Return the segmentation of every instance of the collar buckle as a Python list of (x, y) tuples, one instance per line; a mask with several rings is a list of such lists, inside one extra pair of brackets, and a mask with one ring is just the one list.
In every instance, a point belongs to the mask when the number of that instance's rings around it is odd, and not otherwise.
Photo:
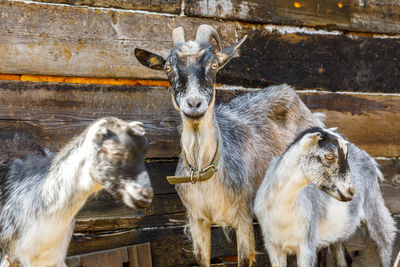
[[(190, 181), (193, 185), (194, 184), (198, 181), (198, 177), (199, 177), (198, 173), (196, 172), (192, 169), (191, 168), (190, 175)], [(195, 176), (192, 174), (196, 174)]]

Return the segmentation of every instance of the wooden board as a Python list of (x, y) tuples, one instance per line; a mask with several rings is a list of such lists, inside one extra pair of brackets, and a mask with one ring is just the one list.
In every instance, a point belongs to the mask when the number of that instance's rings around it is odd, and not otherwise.
[(120, 267), (125, 266), (124, 263), (130, 267), (152, 267), (151, 252), (149, 243), (143, 243), (145, 244), (140, 244), (121, 248), (78, 255), (67, 257), (66, 262), (68, 267)]
[(223, 19), (236, 20), (259, 23), (269, 23), (302, 26), (311, 26), (321, 28), (368, 32), (377, 32), (393, 34), (398, 34), (400, 31), (400, 1), (396, 1), (346, 0), (300, 0), (296, 1), (288, 0), (263, 0), (247, 1), (225, 0), (214, 1), (202, 0), (185, 0), (185, 13), (190, 16), (214, 17)]
[(133, 1), (119, 0), (34, 0), (37, 2), (41, 2), (53, 4), (64, 4), (80, 6), (100, 7), (105, 8), (114, 8), (132, 10), (140, 10), (147, 11), (164, 13), (179, 14), (181, 11), (181, 0), (137, 0)]
[[(74, 235), (69, 248), (69, 255), (88, 253), (92, 251), (104, 250), (145, 242), (151, 243), (151, 253), (153, 262), (153, 266), (161, 266), (165, 267), (174, 266), (190, 266), (196, 263), (192, 253), (191, 242), (184, 234), (183, 226), (172, 227), (151, 228), (122, 231), (115, 233), (91, 234), (85, 235)], [(235, 242), (235, 238), (232, 231), (230, 235), (232, 242), (227, 242), (223, 232), (219, 228), (213, 227), (212, 232), (213, 239), (212, 246), (212, 257), (215, 258), (226, 256), (236, 255)], [(257, 258), (258, 263), (266, 262), (266, 257), (262, 255)], [(260, 241), (260, 239), (259, 230), (257, 236)]]
[(251, 87), (264, 86), (273, 84), (288, 83), (299, 89), (313, 89), (333, 91), (371, 91), (391, 93), (398, 93), (400, 89), (400, 80), (395, 78), (400, 74), (400, 39), (392, 39), (374, 38), (366, 36), (312, 34), (300, 33), (282, 33), (277, 31), (270, 33), (271, 29), (263, 26), (257, 29), (247, 27), (238, 30), (239, 38), (248, 33), (249, 38), (243, 45), (241, 49), (241, 57), (233, 59), (219, 74), (217, 81), (223, 84), (238, 84)]
[(322, 92), (318, 93), (313, 92), (309, 93), (303, 92), (301, 96), (306, 105), (313, 111), (323, 112), (327, 115), (326, 124), (329, 127), (339, 127), (339, 131), (345, 135), (348, 139), (374, 156), (394, 157), (400, 154), (400, 134), (390, 136), (390, 132), (395, 133), (399, 131), (400, 127), (400, 95), (362, 94), (350, 93), (346, 94), (336, 93), (326, 93)]
[(150, 70), (140, 65), (132, 53), (136, 47), (147, 49), (167, 56), (171, 48), (171, 33), (173, 28), (180, 26), (185, 28), (186, 39), (193, 39), (198, 25), (206, 22), (216, 27), (221, 36), (224, 47), (246, 34), (250, 35), (241, 50), (242, 56), (231, 61), (216, 78), (219, 83), (254, 87), (286, 82), (295, 86), (299, 89), (320, 89), (332, 91), (365, 91), (398, 92), (400, 85), (399, 79), (395, 79), (400, 72), (400, 39), (376, 38), (369, 34), (335, 35), (315, 32), (295, 33), (278, 27), (282, 33), (277, 32), (271, 33), (271, 25), (266, 26), (188, 17), (141, 14), (119, 10), (95, 9), (86, 7), (41, 5), (30, 3), (3, 1), (0, 5), (1, 14), (0, 19), (0, 35), (4, 37), (0, 41), (0, 74), (33, 74), (67, 76), (148, 79), (167, 79), (163, 72)]
[[(80, 235), (74, 235), (69, 248), (69, 255), (92, 252), (91, 251), (110, 249), (148, 241), (151, 245), (151, 252), (154, 266), (172, 267), (173, 266), (190, 266), (195, 265), (195, 260), (192, 252), (192, 247), (190, 242), (183, 232), (183, 226), (176, 226), (178, 227), (150, 228), (124, 231), (111, 233)], [(377, 252), (373, 242), (368, 237), (365, 227), (362, 227), (346, 244), (347, 249), (353, 258), (353, 267), (378, 266), (371, 264), (378, 262)], [(232, 241), (230, 243), (225, 237), (221, 228), (212, 227), (212, 262), (218, 262), (227, 257), (233, 258), (236, 254), (234, 230), (229, 235)], [(263, 241), (259, 226), (255, 223), (255, 228), (256, 250), (260, 253), (256, 255), (256, 263), (252, 266), (269, 266), (268, 257), (264, 251), (263, 245)], [(400, 237), (397, 236), (393, 252), (392, 262), (400, 248)], [(295, 257), (291, 256), (288, 260), (289, 266), (295, 266)], [(328, 256), (327, 267), (333, 267), (332, 257)], [(396, 218), (398, 227), (400, 222), (399, 218)]]
[(105, 116), (115, 116), (127, 120), (140, 120), (144, 122), (149, 144), (149, 151), (147, 156), (151, 158), (164, 158), (177, 157), (180, 151), (177, 132), (178, 116), (170, 102), (170, 98), (167, 88), (118, 86), (84, 85), (42, 83), (8, 82), (0, 82), (0, 99), (2, 99), (0, 106), (0, 125), (2, 129), (0, 137), (9, 138), (16, 132), (23, 132), (31, 135), (42, 142), (42, 144), (51, 150), (56, 151), (73, 137), (81, 132), (94, 119)]
[(385, 177), (385, 181), (381, 185), (381, 191), (385, 200), (385, 204), (389, 209), (392, 214), (400, 214), (400, 198), (399, 200), (400, 192), (400, 159), (394, 159), (378, 160), (378, 162)]
[[(0, 81), (0, 126), (2, 130), (0, 134), (0, 140), (9, 138), (16, 132), (22, 132), (33, 135), (45, 146), (51, 150), (56, 151), (74, 136), (79, 133), (94, 119), (104, 116), (116, 116), (126, 120), (140, 120), (144, 122), (149, 144), (148, 158), (176, 158), (180, 155), (179, 137), (177, 127), (180, 123), (180, 117), (171, 104), (170, 95), (167, 88), (99, 85), (87, 85)], [(365, 149), (373, 156), (395, 157), (400, 155), (400, 137), (398, 133), (400, 126), (400, 95), (363, 94), (351, 93), (299, 92), (308, 106), (314, 111), (321, 111), (327, 114), (327, 125), (331, 127), (336, 126), (353, 142)], [(217, 95), (218, 101), (227, 102), (236, 95), (245, 93), (247, 90), (218, 90)]]
[[(186, 224), (186, 217), (185, 210), (173, 186), (169, 185), (166, 180), (166, 176), (174, 172), (177, 161), (162, 162), (158, 161), (147, 165), (155, 193), (154, 202), (148, 209), (140, 211), (134, 211), (104, 192), (100, 193), (95, 199), (90, 200), (77, 216), (75, 230), (77, 232), (112, 231), (130, 228), (173, 226), (177, 226)], [(378, 161), (385, 178), (385, 182), (381, 183), (381, 190), (385, 200), (386, 205), (393, 214), (400, 214), (400, 202), (398, 197), (400, 194), (400, 160), (396, 159), (382, 159)]]
[[(96, 9), (83, 7), (52, 5), (6, 1), (0, 1), (1, 14), (0, 19), (0, 37), (0, 74), (34, 74), (91, 77), (109, 77), (148, 79), (165, 79), (166, 77), (162, 72), (149, 70), (138, 63), (134, 56), (134, 48), (139, 47), (156, 51), (164, 56), (168, 55), (172, 45), (172, 29), (181, 25), (187, 30), (187, 39), (193, 39), (195, 34), (192, 29), (197, 29), (200, 24), (207, 23), (216, 27), (221, 35), (225, 45), (235, 41), (235, 28), (233, 22), (225, 23), (209, 20), (176, 16), (152, 15), (108, 9)], [(135, 1), (123, 1), (127, 3)]]

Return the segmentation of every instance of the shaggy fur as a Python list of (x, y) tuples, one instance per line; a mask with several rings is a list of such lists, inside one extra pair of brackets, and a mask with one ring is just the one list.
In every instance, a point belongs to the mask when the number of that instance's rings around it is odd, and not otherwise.
[(95, 122), (82, 134), (75, 139), (54, 156), (50, 155), (36, 143), (24, 137), (18, 136), (11, 142), (4, 144), (0, 147), (0, 266), (5, 267), (9, 265), (6, 256), (12, 261), (27, 267), (65, 266), (64, 260), (70, 238), (72, 234), (74, 223), (74, 217), (83, 205), (88, 197), (103, 188), (120, 198), (129, 206), (133, 208), (144, 208), (150, 204), (153, 195), (149, 178), (144, 166), (144, 154), (147, 146), (142, 125), (138, 122), (129, 123), (115, 118), (104, 118)]
[[(215, 81), (217, 72), (232, 58), (244, 39), (220, 51), (214, 53), (209, 43), (201, 35), (207, 32), (218, 40), (217, 34), (211, 26), (201, 25), (196, 35), (196, 41), (184, 42), (184, 37), (179, 35), (167, 60), (155, 54), (139, 49), (135, 49), (135, 55), (142, 64), (153, 69), (164, 69), (169, 78), (172, 102), (182, 118), (182, 127), (181, 138), (182, 154), (176, 172), (176, 176), (190, 176), (182, 157), (185, 155), (190, 165), (199, 170), (209, 165), (216, 153), (219, 127), (222, 139), (222, 151), (217, 173), (207, 181), (191, 184), (178, 184), (176, 188), (187, 210), (189, 220), (188, 229), (193, 241), (194, 253), (202, 266), (210, 266), (211, 250), (211, 233), (210, 228), (212, 224), (233, 227), (236, 231), (239, 265), (251, 266), (255, 255), (255, 245), (253, 227), (252, 200), (265, 172), (270, 160), (284, 151), (297, 134), (310, 126), (321, 125), (320, 121), (310, 112), (293, 89), (287, 85), (274, 86), (238, 97), (227, 104), (215, 106)], [(183, 29), (173, 32), (183, 34)]]
[[(254, 237), (252, 223), (252, 211), (251, 204), (255, 193), (264, 175), (270, 160), (284, 151), (297, 134), (306, 128), (319, 123), (301, 101), (293, 89), (286, 85), (268, 88), (236, 98), (227, 105), (216, 106), (213, 116), (213, 127), (207, 127), (207, 132), (211, 133), (210, 140), (216, 140), (215, 126), (218, 122), (222, 137), (222, 152), (217, 174), (213, 178), (206, 182), (195, 184), (183, 184), (177, 185), (177, 190), (188, 211), (190, 232), (193, 239), (195, 253), (205, 257), (205, 265), (210, 259), (210, 226), (214, 224), (225, 226), (232, 226), (236, 231), (239, 256), (242, 262), (254, 260)], [(191, 147), (182, 143), (184, 150), (189, 152), (191, 162), (195, 162), (195, 158), (199, 159), (199, 149), (194, 146)], [(181, 159), (175, 175), (189, 175)], [(207, 160), (211, 158), (216, 148), (207, 150)], [(194, 143), (199, 142), (200, 137), (194, 137)], [(203, 136), (203, 132), (199, 132), (197, 136)], [(184, 126), (182, 136), (186, 135)]]
[(255, 213), (262, 229), (266, 248), (270, 257), (271, 265), (282, 267), (286, 266), (286, 255), (293, 253), (297, 254), (298, 267), (305, 267), (314, 266), (317, 257), (316, 252), (318, 248), (331, 245), (338, 266), (347, 266), (344, 253), (344, 249), (341, 242), (347, 240), (357, 229), (362, 220), (366, 223), (371, 237), (378, 245), (382, 266), (389, 267), (391, 258), (392, 246), (396, 232), (395, 223), (384, 203), (379, 186), (378, 181), (384, 179), (375, 161), (364, 151), (346, 141), (338, 134), (329, 130), (323, 130), (319, 128), (312, 128), (301, 134), (283, 155), (272, 160), (255, 199)]

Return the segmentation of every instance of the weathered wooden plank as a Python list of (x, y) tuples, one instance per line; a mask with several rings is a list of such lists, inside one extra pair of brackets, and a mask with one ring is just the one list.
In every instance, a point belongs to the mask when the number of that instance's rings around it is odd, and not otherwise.
[[(152, 267), (152, 265), (151, 252), (149, 243), (145, 244), (140, 244), (134, 247), (132, 250), (134, 249), (135, 251), (136, 256), (137, 260), (137, 267)], [(131, 264), (132, 267), (135, 267), (133, 266), (135, 265)]]
[[(0, 126), (2, 130), (0, 134), (0, 140), (9, 138), (16, 132), (24, 132), (33, 136), (49, 149), (56, 151), (74, 136), (79, 133), (94, 119), (104, 116), (115, 116), (128, 120), (140, 120), (144, 122), (149, 144), (148, 158), (177, 158), (180, 152), (179, 139), (177, 127), (180, 123), (179, 115), (172, 106), (167, 88), (96, 85), (86, 85), (18, 82), (0, 81)], [(396, 94), (381, 95), (377, 94), (339, 93), (315, 92), (300, 92), (304, 101), (313, 111), (321, 111), (327, 113), (327, 126), (338, 126), (343, 133), (353, 142), (365, 149), (373, 156), (395, 157), (400, 156), (400, 137), (397, 133), (400, 128), (400, 95)], [(242, 94), (246, 90), (217, 90), (218, 101), (226, 102), (237, 94)]]
[(95, 267), (93, 266), (102, 267), (123, 267), (122, 251), (118, 250), (117, 251), (98, 253), (86, 256), (81, 258), (82, 267)]
[(103, 231), (114, 231), (124, 229), (132, 229), (152, 227), (161, 227), (183, 225), (187, 223), (186, 211), (185, 213), (178, 213), (157, 215), (137, 216), (139, 215), (127, 216), (121, 216), (107, 217), (106, 213), (101, 216), (97, 217), (85, 218), (77, 217), (76, 220), (75, 229), (74, 227), (75, 232), (86, 233), (96, 232)]
[(333, 91), (372, 91), (398, 93), (400, 89), (400, 79), (395, 79), (400, 71), (400, 39), (371, 38), (367, 36), (337, 35), (329, 35), (314, 33), (307, 34), (303, 33), (291, 33), (284, 30), (271, 32), (271, 28), (267, 26), (255, 29), (246, 26), (238, 30), (238, 38), (248, 33), (249, 37), (241, 49), (241, 57), (233, 59), (219, 74), (217, 81), (223, 84), (239, 84), (251, 87), (264, 86), (274, 84), (287, 83), (293, 85), (298, 89), (315, 89)]
[(134, 210), (126, 206), (121, 202), (114, 199), (108, 194), (102, 193), (96, 198), (98, 199), (93, 199), (87, 203), (85, 207), (81, 211), (77, 217), (81, 219), (93, 218), (97, 217), (101, 218), (108, 217), (106, 218), (115, 217), (138, 217), (149, 216), (178, 213), (184, 213), (185, 210), (179, 198), (176, 194), (158, 195), (155, 196), (151, 205), (151, 206), (144, 210)]
[(362, 94), (356, 94), (326, 93), (322, 92), (318, 93), (311, 93), (303, 92), (301, 96), (306, 105), (312, 110), (325, 113), (327, 117), (326, 121), (326, 125), (330, 127), (339, 127), (339, 131), (345, 135), (350, 140), (374, 156), (381, 156), (390, 157), (400, 155), (400, 137), (397, 133), (393, 135), (389, 134), (399, 132), (400, 126), (400, 95)]
[(181, 0), (137, 0), (133, 1), (119, 0), (35, 0), (35, 2), (41, 2), (55, 4), (64, 4), (82, 6), (98, 7), (109, 8), (114, 8), (132, 10), (139, 10), (155, 12), (167, 13), (176, 14), (180, 14), (181, 10)]
[[(90, 253), (80, 255), (76, 255), (69, 257), (66, 258), (66, 263), (68, 267), (86, 267), (82, 265), (84, 264), (82, 263), (90, 263), (97, 258), (101, 259), (105, 255), (110, 255), (110, 254), (114, 256), (114, 259), (117, 263), (122, 265), (123, 262), (127, 262), (129, 261), (128, 256), (128, 250), (133, 248), (136, 246), (129, 246), (131, 247), (127, 247), (110, 250)], [(99, 266), (97, 265), (90, 265), (87, 267), (95, 266)]]
[[(75, 231), (81, 232), (107, 231), (131, 228), (184, 225), (186, 222), (185, 210), (173, 186), (167, 184), (165, 176), (172, 173), (177, 163), (169, 161), (167, 162), (159, 162), (147, 164), (156, 194), (153, 203), (150, 208), (143, 211), (135, 211), (124, 206), (124, 204), (116, 200), (108, 194), (104, 192), (100, 193), (95, 199), (90, 200), (78, 215), (76, 222)], [(385, 202), (391, 213), (396, 214), (400, 214), (400, 202), (398, 197), (400, 194), (400, 160), (396, 159), (379, 159), (379, 163), (385, 178), (385, 182), (381, 183), (381, 189)], [(163, 190), (162, 187), (169, 187), (169, 190)], [(159, 194), (159, 192), (169, 192), (166, 194)]]
[[(140, 65), (133, 55), (134, 48), (139, 47), (157, 52), (164, 56), (168, 55), (171, 47), (171, 32), (173, 28), (182, 25), (185, 29), (187, 39), (192, 39), (198, 24), (207, 23), (217, 27), (225, 46), (235, 41), (237, 32), (239, 38), (248, 33), (250, 37), (242, 49), (242, 57), (234, 59), (217, 77), (218, 82), (232, 85), (261, 86), (285, 82), (296, 85), (298, 89), (321, 88), (325, 90), (376, 91), (397, 92), (400, 87), (398, 79), (392, 79), (400, 72), (400, 39), (374, 38), (370, 35), (337, 35), (315, 34), (308, 32), (304, 34), (270, 32), (271, 27), (229, 22), (219, 22), (214, 20), (176, 16), (172, 17), (135, 13), (117, 10), (97, 9), (83, 7), (28, 4), (19, 2), (3, 1), (0, 5), (1, 14), (0, 19), (0, 33), (3, 37), (0, 41), (0, 73), (9, 74), (35, 74), (69, 76), (150, 79), (167, 79), (162, 72), (150, 70)], [(285, 32), (284, 28), (279, 30)]]
[[(153, 266), (190, 266), (196, 263), (192, 253), (191, 242), (184, 234), (183, 226), (178, 227), (150, 228), (135, 230), (131, 230), (123, 232), (102, 234), (98, 235), (94, 234), (90, 235), (74, 235), (73, 240), (69, 248), (69, 255), (79, 254), (99, 250), (104, 250), (138, 243), (147, 242), (151, 243), (151, 253), (153, 262)], [(212, 247), (213, 258), (217, 258), (236, 254), (234, 237), (231, 231), (232, 243), (227, 241), (221, 229), (212, 227), (212, 234), (213, 238)], [(258, 263), (265, 262), (266, 257), (262, 255), (257, 258)]]
[(380, 167), (385, 178), (385, 181), (380, 185), (383, 196), (384, 197), (386, 206), (387, 206), (392, 214), (400, 214), (400, 198), (399, 200), (400, 192), (400, 159), (386, 159), (378, 160)]
[[(39, 4), (8, 1), (0, 1), (0, 37), (0, 74), (34, 74), (89, 77), (156, 79), (165, 79), (166, 77), (162, 72), (150, 70), (140, 65), (136, 60), (133, 53), (136, 46), (156, 51), (165, 56), (169, 54), (172, 43), (172, 29), (182, 25), (188, 32), (187, 38), (195, 38), (193, 30), (203, 23), (211, 24), (217, 28), (225, 45), (234, 42), (235, 36), (235, 27), (233, 22), (226, 23), (203, 19), (172, 16), (142, 14), (120, 10), (100, 9), (70, 6), (44, 5)], [(134, 1), (122, 1), (128, 3)]]
[(1, 129), (0, 138), (6, 138), (11, 136), (16, 132), (24, 132), (33, 136), (49, 149), (55, 151), (65, 144), (74, 136), (79, 133), (94, 119), (105, 116), (115, 116), (127, 120), (140, 120), (144, 122), (149, 144), (149, 150), (147, 156), (151, 158), (156, 157), (165, 158), (176, 157), (179, 153), (177, 125), (178, 116), (171, 103), (169, 94), (165, 88), (158, 88), (119, 86), (80, 85), (64, 84), (10, 82), (2, 81), (0, 85), (0, 121)]
[(66, 262), (67, 266), (72, 267), (107, 267), (118, 266), (120, 267), (125, 266), (125, 264), (130, 267), (152, 267), (150, 244), (148, 243), (143, 244), (133, 245), (131, 246), (108, 250), (104, 251), (100, 251), (72, 256), (66, 258)]
[(330, 29), (397, 34), (400, 32), (400, 1), (367, 0), (363, 1), (355, 0), (301, 0), (297, 1), (281, 0), (263, 0), (247, 1), (225, 0), (212, 1), (204, 0), (185, 0), (185, 13), (190, 16), (214, 17), (223, 19), (236, 20), (241, 20), (249, 22), (283, 24), (299, 26), (310, 26)]
[[(69, 255), (73, 255), (83, 253), (87, 253), (92, 251), (103, 250), (145, 242), (151, 243), (151, 251), (153, 262), (153, 266), (190, 266), (195, 265), (195, 260), (192, 254), (192, 247), (190, 242), (184, 234), (184, 230), (182, 226), (175, 227), (155, 228), (149, 228), (137, 230), (130, 230), (123, 232), (85, 235), (75, 234), (72, 239), (69, 249)], [(373, 241), (369, 240), (365, 227), (362, 227), (346, 244), (347, 249), (353, 258), (353, 267), (357, 267), (372, 266), (368, 264), (377, 261), (377, 251), (373, 245)], [(231, 258), (236, 255), (234, 230), (229, 233), (232, 242), (227, 241), (221, 228), (213, 227), (212, 230), (212, 262), (218, 262), (222, 259), (227, 257)], [(255, 223), (256, 250), (261, 253), (256, 255), (256, 262), (253, 266), (269, 266), (268, 257), (265, 252), (263, 246), (263, 241), (259, 226)], [(400, 248), (400, 238), (398, 235), (393, 250), (393, 261)], [(288, 258), (289, 266), (295, 266), (295, 257)], [(327, 262), (328, 267), (334, 266), (330, 255)], [(400, 219), (396, 218), (399, 227)]]

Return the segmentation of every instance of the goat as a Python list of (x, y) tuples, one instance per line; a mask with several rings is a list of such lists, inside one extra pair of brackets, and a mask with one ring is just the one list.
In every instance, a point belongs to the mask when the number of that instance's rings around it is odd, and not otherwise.
[(49, 154), (37, 144), (25, 137), (16, 135), (13, 141), (2, 145), (0, 149), (0, 266), (5, 267), (15, 263), (24, 266), (40, 267), (53, 266), (66, 266), (64, 260), (74, 225), (74, 217), (85, 203), (87, 198), (103, 188), (120, 199), (131, 208), (145, 208), (152, 202), (153, 192), (149, 177), (144, 165), (144, 159), (147, 143), (142, 123), (135, 121), (129, 123), (112, 117), (100, 119), (91, 124), (83, 133), (74, 139), (59, 152), (53, 156)]
[(389, 267), (391, 259), (392, 247), (396, 232), (395, 223), (384, 203), (378, 183), (383, 177), (375, 161), (367, 153), (348, 141), (341, 135), (332, 129), (323, 129), (315, 127), (302, 132), (282, 155), (272, 160), (255, 198), (254, 210), (262, 229), (266, 248), (268, 252), (272, 266), (286, 267), (286, 254), (297, 253), (297, 262), (299, 267), (307, 267), (314, 266), (317, 257), (316, 252), (318, 248), (330, 245), (338, 266), (347, 266), (343, 249), (342, 242), (346, 240), (356, 231), (361, 221), (365, 221), (371, 237), (378, 244), (382, 266)]
[[(173, 47), (167, 60), (156, 54), (136, 48), (135, 55), (140, 63), (150, 68), (165, 71), (169, 79), (172, 103), (181, 116), (182, 122), (181, 143), (182, 151), (176, 172), (176, 176), (168, 177), (170, 183), (175, 184), (179, 195), (187, 210), (188, 220), (188, 229), (192, 238), (194, 253), (198, 261), (204, 266), (210, 266), (211, 250), (211, 237), (210, 226), (214, 224), (226, 227), (233, 227), (236, 233), (239, 264), (251, 266), (255, 256), (255, 245), (253, 227), (252, 203), (256, 190), (260, 184), (270, 160), (284, 151), (297, 134), (309, 127), (322, 124), (304, 104), (294, 90), (287, 85), (273, 86), (235, 98), (227, 104), (215, 105), (215, 84), (217, 71), (222, 69), (235, 54), (247, 37), (222, 50), (219, 36), (216, 30), (208, 25), (201, 25), (197, 31), (195, 41), (185, 42), (183, 27), (173, 29)], [(217, 41), (218, 52), (214, 53), (209, 42), (211, 36)]]

